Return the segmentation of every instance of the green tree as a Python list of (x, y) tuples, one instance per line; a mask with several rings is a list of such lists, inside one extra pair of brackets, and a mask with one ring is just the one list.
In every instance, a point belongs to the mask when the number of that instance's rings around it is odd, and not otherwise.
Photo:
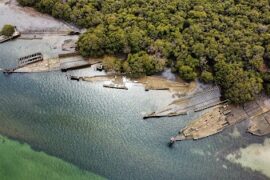
[(184, 79), (185, 80), (190, 81), (194, 80), (197, 76), (197, 74), (192, 67), (191, 67), (187, 65), (183, 65), (179, 67), (179, 71), (180, 77)]
[(237, 63), (231, 64), (226, 63), (223, 61), (221, 61), (216, 64), (215, 69), (216, 67), (216, 78), (215, 76), (216, 81), (222, 88), (224, 95), (224, 97), (230, 100), (231, 102), (239, 104), (244, 103), (244, 102), (253, 100), (256, 96), (258, 94), (262, 91), (262, 84), (263, 80), (258, 76), (258, 74), (253, 71), (244, 71), (240, 64), (235, 64)]
[(169, 42), (165, 40), (157, 39), (159, 40), (156, 40), (153, 44), (153, 50), (155, 54), (159, 56), (165, 57), (169, 58), (172, 53), (173, 48), (172, 47), (173, 45)]
[(67, 21), (70, 21), (70, 16), (72, 11), (69, 5), (68, 7), (68, 4), (65, 4), (58, 2), (53, 6), (52, 13), (52, 15), (57, 18), (63, 19)]
[(124, 30), (118, 27), (110, 27), (114, 30), (110, 30), (107, 35), (106, 50), (107, 53), (111, 54), (124, 53), (125, 47), (127, 47), (128, 42), (127, 41), (126, 34)]
[(212, 82), (214, 79), (213, 74), (211, 72), (207, 71), (203, 71), (201, 74), (201, 80), (206, 83)]
[(105, 54), (106, 40), (105, 28), (101, 25), (94, 28), (90, 29), (80, 37), (78, 42), (77, 43), (77, 48), (82, 55), (85, 56), (102, 56)]
[(265, 93), (269, 96), (270, 96), (270, 83), (265, 83), (264, 88)]
[(137, 27), (135, 27), (131, 29), (127, 32), (128, 45), (129, 43), (130, 50), (132, 53), (136, 53), (146, 48), (147, 46), (147, 32)]
[(58, 3), (58, 0), (40, 0), (36, 5), (37, 9), (42, 12), (45, 13), (51, 14), (54, 6), (57, 1)]
[(146, 75), (151, 75), (155, 73), (159, 72), (163, 70), (165, 66), (165, 60), (163, 59), (157, 58), (153, 56), (148, 55), (147, 53), (142, 51), (143, 52), (141, 52), (134, 54), (129, 54), (129, 55), (126, 61), (123, 65), (123, 68), (124, 72), (133, 77), (138, 77)]
[(5, 25), (4, 25), (1, 31), (1, 34), (8, 37), (12, 36), (14, 34), (15, 30), (14, 26), (7, 24)]
[(122, 70), (122, 62), (115, 57), (111, 56), (105, 56), (102, 61), (102, 64), (104, 68), (106, 71), (110, 71), (121, 72)]
[(36, 6), (34, 5), (40, 1), (38, 0), (19, 0), (17, 1), (21, 4), (19, 5), (26, 6)]

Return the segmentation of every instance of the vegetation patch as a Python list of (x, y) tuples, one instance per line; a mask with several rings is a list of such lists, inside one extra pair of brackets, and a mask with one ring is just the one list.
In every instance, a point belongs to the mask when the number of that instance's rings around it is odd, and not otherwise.
[(14, 33), (15, 31), (15, 27), (11, 25), (7, 24), (5, 25), (4, 25), (1, 31), (1, 35), (3, 35), (7, 37), (11, 37)]

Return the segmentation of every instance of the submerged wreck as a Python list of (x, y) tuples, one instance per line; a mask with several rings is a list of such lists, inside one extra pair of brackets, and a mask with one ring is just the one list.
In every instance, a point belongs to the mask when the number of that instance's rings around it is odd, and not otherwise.
[(227, 116), (232, 112), (227, 104), (225, 104), (213, 108), (211, 111), (204, 114), (197, 119), (193, 121), (180, 131), (179, 135), (173, 138), (177, 141), (192, 139), (195, 140), (209, 136), (217, 133), (222, 131), (225, 128), (229, 126), (234, 124), (234, 122), (231, 122)]
[(186, 115), (190, 112), (196, 112), (204, 110), (218, 105), (224, 103), (224, 101), (220, 101), (221, 94), (220, 93), (220, 89), (216, 86), (204, 90), (187, 96), (185, 96), (174, 101), (166, 107), (159, 110), (151, 113), (142, 117), (145, 119), (152, 118), (165, 117), (169, 117), (182, 115)]
[(9, 69), (4, 69), (3, 73), (9, 74), (12, 73), (16, 72), (17, 70), (31, 64), (33, 64), (37, 62), (43, 61), (43, 57), (42, 53), (39, 52), (29, 55), (19, 58), (17, 63), (17, 67)]
[(117, 84), (112, 82), (112, 83), (107, 84), (103, 84), (103, 87), (108, 88), (119, 89), (128, 90), (128, 88), (123, 84)]
[(18, 59), (18, 67), (23, 67), (27, 65), (41, 61), (43, 61), (43, 57), (42, 53), (38, 52), (39, 53), (35, 53), (27, 56), (22, 57)]
[(262, 136), (266, 135), (270, 133), (270, 111), (268, 111), (266, 112), (261, 114), (256, 117), (251, 118), (250, 127), (249, 125), (248, 132), (249, 132), (254, 135), (261, 136)]
[(234, 106), (226, 104), (217, 106), (211, 109), (203, 114), (198, 118), (189, 123), (187, 126), (180, 130), (179, 134), (169, 140), (171, 144), (177, 141), (188, 140), (196, 140), (210, 136), (218, 133), (229, 127), (238, 123), (245, 120), (249, 120), (250, 124), (247, 131), (254, 135), (261, 136), (270, 134), (270, 105), (269, 101), (270, 101), (267, 97), (260, 97), (255, 101), (247, 103), (242, 106)]
[(3, 73), (9, 74), (14, 73), (32, 73), (45, 72), (56, 71), (60, 70), (65, 72), (66, 71), (71, 70), (78, 69), (91, 66), (91, 65), (96, 64), (101, 62), (101, 60), (97, 59), (85, 59), (79, 55), (75, 52), (62, 54), (59, 54), (58, 57), (50, 58), (43, 58), (43, 57), (42, 53), (38, 52), (39, 53), (36, 53), (19, 58), (18, 61), (17, 66), (13, 68), (3, 70)]

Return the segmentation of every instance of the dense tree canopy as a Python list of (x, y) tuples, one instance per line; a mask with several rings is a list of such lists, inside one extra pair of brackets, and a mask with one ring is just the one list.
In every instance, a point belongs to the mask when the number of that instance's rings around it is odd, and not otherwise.
[(127, 59), (123, 64), (123, 71), (127, 74), (133, 77), (139, 77), (143, 75), (151, 75), (158, 72), (162, 71), (165, 65), (165, 60), (152, 56), (148, 55), (146, 52), (142, 51), (141, 52), (133, 54), (130, 54)]
[(224, 94), (225, 98), (232, 100), (236, 103), (243, 103), (250, 100), (253, 100), (256, 94), (258, 94), (262, 89), (262, 84), (263, 80), (259, 77), (258, 73), (254, 73), (256, 72), (250, 70), (244, 71), (241, 64), (235, 63), (230, 64), (226, 63), (223, 61), (219, 61), (215, 66), (217, 72), (216, 75), (216, 80), (218, 84), (220, 84), (224, 91)]
[(207, 71), (203, 71), (201, 75), (201, 80), (206, 83), (209, 83), (213, 81), (214, 79), (213, 74), (211, 72)]
[(121, 70), (138, 75), (151, 74), (163, 69), (154, 63), (161, 63), (155, 59), (167, 59), (170, 66), (178, 72), (181, 77), (187, 80), (192, 80), (198, 77), (206, 82), (215, 81), (221, 86), (225, 97), (236, 103), (241, 103), (253, 99), (262, 89), (263, 82), (262, 77), (267, 70), (270, 63), (270, 10), (269, 1), (264, 0), (152, 0), (54, 0), (18, 0), (22, 5), (33, 6), (41, 11), (77, 24), (89, 30), (80, 37), (78, 44), (78, 50), (85, 56), (123, 55), (129, 58), (122, 65)]
[(105, 56), (103, 59), (102, 64), (104, 68), (106, 71), (110, 71), (121, 72), (122, 70), (122, 62), (115, 57), (113, 56)]

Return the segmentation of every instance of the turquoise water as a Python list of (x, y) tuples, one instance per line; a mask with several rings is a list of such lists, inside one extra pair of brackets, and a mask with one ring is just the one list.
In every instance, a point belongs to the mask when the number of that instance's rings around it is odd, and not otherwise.
[[(23, 74), (15, 74), (8, 76), (0, 74), (0, 133), (30, 144), (35, 150), (40, 150), (74, 164), (81, 168), (95, 173), (110, 179), (186, 179), (190, 180), (197, 179), (243, 179), (250, 180), (267, 178), (248, 169), (244, 169), (225, 160), (224, 158), (226, 154), (252, 143), (262, 142), (264, 138), (255, 137), (245, 133), (245, 129), (241, 130), (243, 137), (235, 138), (228, 134), (232, 132), (232, 128), (220, 134), (198, 141), (188, 141), (176, 143), (172, 149), (167, 146), (169, 138), (174, 135), (193, 118), (200, 114), (192, 114), (188, 116), (169, 118), (152, 119), (147, 121), (142, 119), (144, 113), (165, 105), (170, 101), (171, 95), (167, 92), (155, 91), (145, 92), (141, 86), (134, 86), (127, 91), (108, 89), (103, 88), (101, 83), (78, 82), (67, 80), (65, 73), (55, 72), (51, 73)], [(17, 40), (0, 45), (0, 68), (15, 66), (17, 57), (40, 51), (47, 56), (51, 56), (57, 54), (52, 48), (51, 42), (38, 40), (30, 41)], [(92, 73), (90, 68), (82, 71), (67, 72), (73, 74)], [(247, 125), (243, 123), (238, 126), (238, 130)]]

